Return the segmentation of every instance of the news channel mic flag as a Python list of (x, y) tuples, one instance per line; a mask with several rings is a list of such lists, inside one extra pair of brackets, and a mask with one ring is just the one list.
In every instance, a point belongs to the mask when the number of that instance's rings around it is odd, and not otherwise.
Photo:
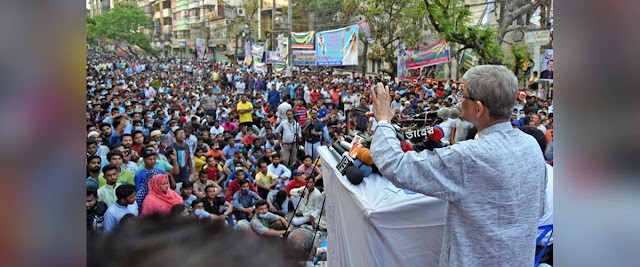
[(538, 220), (543, 213), (544, 186), (546, 182), (544, 157), (534, 138), (511, 126), (510, 119), (518, 86), (517, 77), (505, 67), (498, 65), (483, 65), (474, 67), (463, 75), (464, 83), (461, 118), (473, 124), (478, 130), (477, 139), (461, 142), (441, 149), (403, 152), (393, 126), (389, 122), (393, 115), (390, 106), (389, 88), (378, 83), (372, 95), (374, 103), (374, 115), (379, 123), (371, 144), (371, 156), (382, 175), (398, 187), (406, 189), (448, 201), (442, 250), (440, 256), (440, 266), (533, 266)]

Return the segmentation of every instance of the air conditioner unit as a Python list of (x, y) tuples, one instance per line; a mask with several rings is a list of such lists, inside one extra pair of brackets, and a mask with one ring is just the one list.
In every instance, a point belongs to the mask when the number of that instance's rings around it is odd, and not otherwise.
[(245, 16), (245, 12), (244, 8), (238, 8), (237, 11), (237, 16), (245, 17), (243, 16)]

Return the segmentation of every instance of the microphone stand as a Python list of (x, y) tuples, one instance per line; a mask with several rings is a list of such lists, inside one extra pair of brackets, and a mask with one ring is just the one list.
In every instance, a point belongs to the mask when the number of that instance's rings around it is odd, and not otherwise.
[[(283, 236), (286, 236), (289, 231), (289, 227), (290, 227), (292, 221), (296, 214), (301, 202), (302, 202), (302, 198), (297, 204), (291, 217), (288, 221), (286, 227), (285, 234), (284, 232)], [(319, 157), (313, 164), (313, 166), (310, 177), (312, 176), (314, 172), (318, 161), (319, 161)], [(306, 179), (307, 183), (305, 183), (305, 187), (302, 192), (304, 196), (304, 192), (307, 190), (309, 177)], [(308, 196), (307, 199), (307, 203), (308, 205), (309, 198)]]

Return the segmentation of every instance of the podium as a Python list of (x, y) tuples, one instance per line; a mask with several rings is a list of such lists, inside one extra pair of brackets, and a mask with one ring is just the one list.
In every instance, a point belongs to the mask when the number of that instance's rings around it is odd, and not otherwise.
[(360, 185), (352, 185), (345, 176), (341, 175), (336, 168), (339, 158), (324, 145), (317, 149), (322, 160), (322, 169), (326, 199), (325, 205), (327, 219), (328, 241), (327, 247), (328, 253), (327, 265), (343, 267), (376, 266), (438, 266), (444, 230), (444, 220), (447, 201), (399, 189), (381, 175), (375, 173), (365, 178)]

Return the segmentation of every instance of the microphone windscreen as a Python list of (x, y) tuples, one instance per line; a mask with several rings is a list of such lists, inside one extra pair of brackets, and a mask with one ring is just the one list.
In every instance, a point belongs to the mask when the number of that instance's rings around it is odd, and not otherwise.
[(458, 109), (454, 108), (453, 107), (450, 111), (450, 115), (449, 118), (454, 119), (460, 118), (459, 117), (461, 113)]
[(341, 145), (343, 149), (347, 151), (350, 151), (351, 149), (352, 148), (350, 143), (345, 141), (340, 141), (340, 147)]
[(358, 167), (354, 166), (350, 166), (346, 169), (345, 174), (345, 175), (350, 182), (354, 185), (357, 185), (361, 183), (363, 179), (363, 173)]
[(340, 155), (343, 155), (346, 151), (341, 145), (337, 143), (333, 143), (332, 146), (333, 149), (337, 151)]
[(358, 150), (357, 154), (357, 158), (367, 165), (373, 165), (374, 163), (370, 155), (370, 150), (367, 148), (362, 148)]
[(359, 169), (362, 171), (363, 177), (369, 177), (372, 173), (373, 171), (371, 166), (365, 164), (361, 164), (363, 165), (360, 165)]
[(414, 150), (412, 146), (406, 142), (405, 141), (401, 141), (403, 142), (400, 142), (402, 150), (404, 151), (402, 152), (412, 151)]
[(438, 126), (436, 125), (433, 129), (434, 133), (430, 135), (428, 135), (428, 139), (434, 141), (440, 141), (443, 137), (443, 133), (442, 129)]
[(442, 118), (443, 119), (448, 119), (450, 116), (450, 109), (445, 107), (442, 107), (438, 112), (438, 117)]

